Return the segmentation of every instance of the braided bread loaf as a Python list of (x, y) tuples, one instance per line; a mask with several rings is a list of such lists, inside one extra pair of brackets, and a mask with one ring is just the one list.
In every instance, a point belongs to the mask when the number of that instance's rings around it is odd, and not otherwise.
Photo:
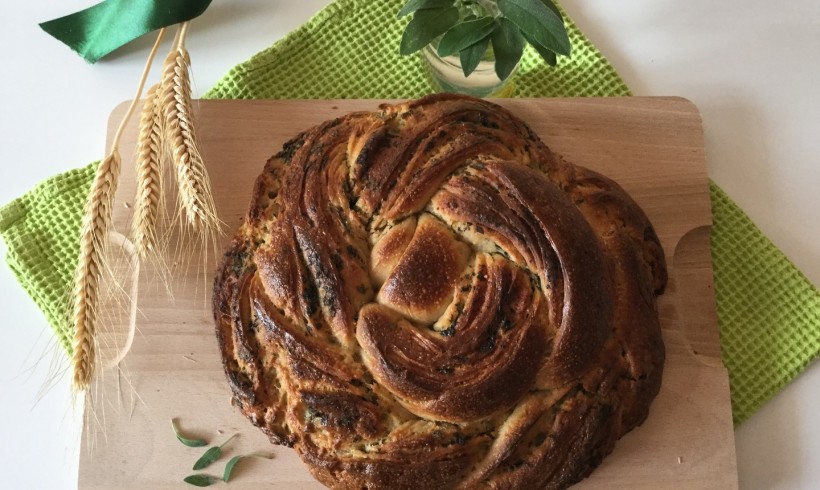
[(664, 359), (656, 302), (666, 283), (665, 261), (657, 236), (643, 212), (617, 184), (599, 174), (568, 163), (549, 150), (524, 123), (496, 104), (461, 96), (436, 95), (366, 113), (354, 113), (310, 129), (286, 144), (268, 163), (256, 183), (249, 214), (228, 249), (216, 277), (213, 297), (217, 336), (235, 405), (275, 443), (293, 447), (317, 479), (333, 488), (564, 488), (589, 474), (613, 448), (616, 440), (643, 421), (660, 385)]

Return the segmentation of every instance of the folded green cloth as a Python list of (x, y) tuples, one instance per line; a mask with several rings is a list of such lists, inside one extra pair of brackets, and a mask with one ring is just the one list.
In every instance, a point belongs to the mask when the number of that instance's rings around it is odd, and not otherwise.
[[(729, 369), (735, 422), (740, 423), (795, 376), (820, 352), (820, 293), (773, 245), (716, 185), (711, 186), (714, 217), (712, 244), (723, 359)], [(210, 98), (414, 98), (432, 92), (418, 57), (399, 57), (398, 46), (404, 23), (394, 17), (404, 0), (338, 0), (268, 49), (232, 69), (205, 97)], [(71, 351), (68, 293), (79, 247), (77, 238), (84, 201), (96, 166), (92, 165), (54, 177), (0, 210), (0, 233), (8, 247), (6, 259), (21, 284), (42, 309), (67, 351)], [(515, 80), (517, 97), (602, 96), (623, 96), (631, 93), (609, 63), (570, 21), (569, 30), (574, 52), (571, 59), (562, 58), (557, 68), (547, 67), (529, 46)]]

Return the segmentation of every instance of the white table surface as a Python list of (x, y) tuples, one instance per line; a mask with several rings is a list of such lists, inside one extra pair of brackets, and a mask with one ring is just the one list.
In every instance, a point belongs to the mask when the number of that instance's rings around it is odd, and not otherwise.
[[(710, 176), (715, 179), (815, 284), (820, 284), (820, 63), (820, 2), (805, 0), (774, 3), (761, 0), (690, 1), (658, 0), (565, 0), (570, 15), (609, 58), (636, 95), (680, 95), (695, 101), (703, 115)], [(38, 29), (37, 23), (87, 7), (91, 0), (64, 0), (60, 2), (16, 2), (6, 5), (0, 18), (0, 93), (5, 94), (0, 110), (0, 203), (7, 203), (47, 177), (102, 157), (108, 114), (116, 104), (132, 95), (152, 39), (142, 39), (105, 61), (92, 67)], [(18, 285), (7, 267), (0, 266), (0, 476), (0, 487), (13, 489), (76, 488), (81, 416), (72, 403), (67, 364), (41, 313)], [(741, 488), (820, 489), (820, 363), (815, 363), (736, 431)], [(188, 44), (193, 60), (195, 95), (207, 91), (231, 66), (264, 48), (322, 8), (329, 0), (215, 0), (207, 12), (194, 22)]]

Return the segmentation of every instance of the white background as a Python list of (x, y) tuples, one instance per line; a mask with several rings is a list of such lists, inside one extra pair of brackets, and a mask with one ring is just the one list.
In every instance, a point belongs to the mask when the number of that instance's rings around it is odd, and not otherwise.
[[(760, 0), (692, 0), (685, 2), (669, 0), (575, 0), (564, 4), (579, 26), (608, 57), (636, 95), (680, 95), (695, 101), (704, 116), (709, 173), (816, 285), (820, 283), (820, 61), (820, 4), (815, 0), (794, 0), (776, 3)], [(0, 90), (0, 203), (7, 203), (47, 177), (102, 157), (108, 114), (116, 104), (131, 97), (152, 39), (142, 39), (92, 67), (38, 29), (40, 22), (87, 7), (91, 0), (64, 0), (60, 2), (7, 2), (0, 19)], [(6, 266), (0, 266), (0, 485), (11, 489), (76, 488), (80, 417), (72, 404), (66, 364), (41, 313), (17, 284)], [(820, 488), (820, 364), (816, 363), (736, 431), (741, 488)], [(215, 0), (207, 13), (194, 22), (187, 46), (192, 54), (196, 94), (204, 92), (234, 65), (264, 48), (322, 8), (329, 0)]]

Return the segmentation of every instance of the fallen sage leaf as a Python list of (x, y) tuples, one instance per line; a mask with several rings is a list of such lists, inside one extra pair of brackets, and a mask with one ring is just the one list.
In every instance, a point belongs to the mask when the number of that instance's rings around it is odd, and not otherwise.
[(221, 449), (218, 445), (210, 448), (197, 460), (193, 466), (193, 470), (199, 470), (204, 468), (208, 466), (217, 460), (221, 455)]
[(188, 438), (182, 435), (179, 430), (176, 424), (176, 419), (171, 419), (171, 424), (175, 434), (178, 440), (183, 444), (189, 447), (201, 447), (207, 445), (207, 441), (200, 439), (194, 439)]
[(223, 477), (223, 482), (228, 482), (231, 474), (235, 465), (244, 457), (242, 456), (235, 456), (228, 462), (224, 470)]
[(258, 458), (273, 459), (273, 455), (263, 454), (258, 454), (254, 454), (244, 455), (239, 455), (232, 458), (227, 464), (224, 471), (223, 478), (223, 482), (228, 482), (235, 465), (242, 459), (254, 457)]
[(210, 448), (197, 460), (193, 466), (193, 470), (199, 470), (204, 468), (210, 465), (216, 461), (221, 455), (222, 451), (222, 447), (225, 445), (239, 434), (235, 434), (219, 446), (214, 446)]
[(218, 480), (217, 478), (210, 475), (202, 474), (195, 474), (184, 478), (184, 482), (199, 487), (207, 487), (217, 482)]

